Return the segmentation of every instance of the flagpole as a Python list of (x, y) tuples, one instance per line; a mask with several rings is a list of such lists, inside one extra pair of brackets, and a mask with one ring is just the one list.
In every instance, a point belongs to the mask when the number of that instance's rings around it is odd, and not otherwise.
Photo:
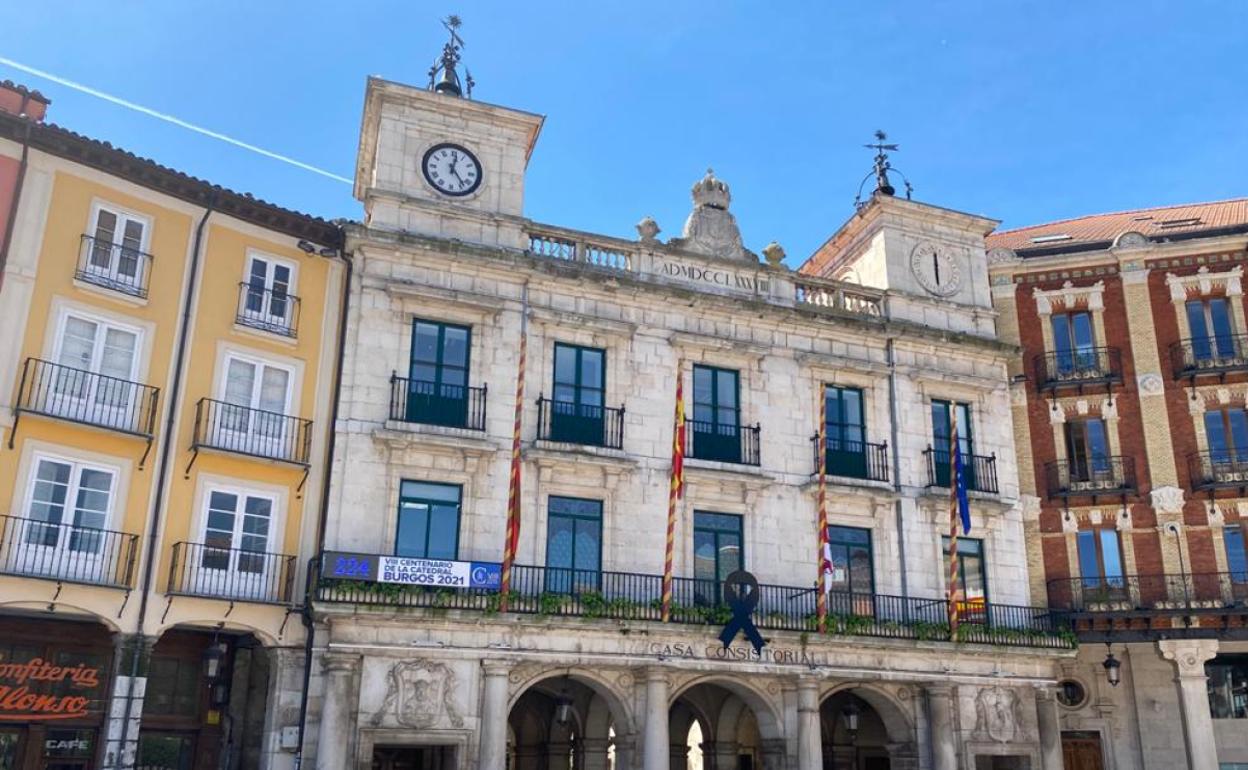
[(959, 618), (958, 598), (959, 594), (960, 558), (958, 552), (958, 527), (960, 510), (959, 489), (960, 484), (958, 427), (957, 416), (958, 408), (956, 404), (950, 404), (950, 459), (949, 474), (950, 496), (950, 533), (949, 537), (950, 569), (947, 588), (948, 610), (948, 621), (950, 629), (950, 641), (956, 641)]
[(508, 608), (512, 571), (518, 546), (520, 522), (521, 466), (520, 451), (527, 345), (528, 289), (527, 282), (522, 289), (521, 325), (516, 392), (514, 410), (513, 430), (506, 531), (503, 561), (501, 567), (499, 612), (506, 612)]
[(678, 360), (676, 376), (676, 397), (674, 415), (673, 452), (668, 507), (664, 569), (662, 581), (661, 622), (670, 622), (672, 600), (675, 530), (678, 501), (683, 495), (683, 463), (685, 451), (685, 420), (683, 400), (683, 360)]
[(828, 543), (826, 501), (826, 451), (827, 447), (826, 424), (826, 384), (821, 384), (819, 392), (818, 418), (816, 448), (816, 458), (818, 478), (818, 514), (817, 518), (818, 534), (818, 588), (816, 592), (816, 608), (818, 631), (821, 635), (826, 632), (828, 608), (829, 564), (825, 564)]

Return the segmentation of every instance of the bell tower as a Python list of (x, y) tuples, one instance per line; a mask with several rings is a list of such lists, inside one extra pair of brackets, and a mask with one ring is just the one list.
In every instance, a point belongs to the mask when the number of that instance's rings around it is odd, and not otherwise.
[(365, 223), (372, 228), (459, 239), (466, 242), (524, 248), (523, 201), (525, 171), (545, 117), (472, 99), (475, 82), (465, 67), (462, 80), (459, 71), (465, 44), (458, 31), (462, 23), (453, 15), (443, 22), (450, 36), (429, 73), (428, 85), (422, 88), (373, 77), (368, 78), (354, 184), (354, 196), (364, 204)]

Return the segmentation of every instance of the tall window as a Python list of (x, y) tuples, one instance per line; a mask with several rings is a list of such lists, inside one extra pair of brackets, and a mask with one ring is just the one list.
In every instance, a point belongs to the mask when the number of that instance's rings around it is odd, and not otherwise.
[(469, 327), (426, 321), (417, 319), (413, 321), (412, 345), (406, 411), (408, 421), (450, 426), (463, 426), (467, 424), (468, 412), (468, 376), (471, 333)]
[(68, 313), (64, 318), (57, 347), (56, 363), (63, 367), (56, 372), (52, 385), (52, 393), (47, 402), (53, 412), (69, 415), (88, 414), (91, 421), (108, 425), (128, 425), (136, 404), (134, 383), (139, 337), (137, 330), (119, 326), (103, 320)]
[[(706, 592), (718, 596), (718, 588), (729, 574), (744, 567), (743, 552), (742, 516), (738, 515), (700, 511), (694, 511), (694, 578), (699, 581), (705, 581), (715, 590)], [(698, 586), (702, 591), (708, 587)]]
[(604, 440), (605, 352), (599, 349), (556, 343), (554, 351), (554, 387), (550, 431), (552, 440), (595, 445), (602, 445)]
[(1085, 310), (1061, 314), (1053, 314), (1051, 321), (1058, 371), (1064, 373), (1095, 367), (1097, 363), (1095, 355), (1095, 343), (1091, 314)]
[(828, 536), (831, 555), (831, 591), (869, 594), (873, 593), (874, 587), (871, 533), (869, 529), (834, 525), (828, 527)]
[(92, 238), (86, 268), (87, 275), (102, 282), (125, 287), (142, 286), (144, 265), (141, 253), (143, 249), (146, 222), (139, 218), (106, 208), (98, 208), (91, 234)]
[(255, 574), (263, 573), (267, 567), (265, 554), (268, 550), (276, 504), (276, 500), (270, 495), (250, 491), (231, 489), (214, 489), (209, 491), (207, 515), (205, 519), (204, 548), (201, 566), (205, 569)]
[(1226, 297), (1214, 297), (1187, 301), (1185, 307), (1190, 330), (1193, 355), (1196, 360), (1201, 361), (1235, 356), (1234, 338), (1229, 306)]
[(1211, 716), (1215, 719), (1248, 719), (1248, 654), (1223, 654), (1217, 655), (1205, 665), (1207, 680), (1207, 687)]
[(99, 555), (102, 547), (102, 535), (98, 530), (106, 528), (110, 519), (116, 474), (112, 470), (73, 461), (44, 457), (36, 457), (27, 516), (30, 521), (25, 527), (24, 543), (29, 547), (63, 550), (80, 555)]
[(734, 462), (741, 462), (740, 410), (739, 405), (739, 376), (738, 371), (698, 365), (693, 368), (694, 381), (693, 418), (689, 426), (692, 433), (692, 456), (704, 459)]
[(1102, 589), (1110, 591), (1121, 590), (1124, 585), (1119, 533), (1114, 529), (1103, 528), (1079, 531), (1076, 537), (1077, 548), (1082, 585), (1085, 591)]
[(602, 531), (602, 503), (596, 500), (551, 496), (548, 502), (547, 572), (546, 587), (548, 591), (564, 593), (578, 591), (597, 590), (601, 565)]
[(260, 360), (231, 355), (226, 361), (223, 401), (229, 405), (220, 411), (221, 428), (240, 433), (250, 434), (250, 439), (236, 444), (247, 451), (268, 456), (285, 454), (286, 444), (292, 439), (286, 432), (285, 415), (289, 407), (291, 372), (284, 367)]
[(931, 403), (933, 434), (933, 457), (936, 485), (948, 487), (950, 483), (950, 468), (951, 422), (955, 409), (957, 413), (957, 440), (959, 451), (963, 456), (964, 468), (968, 487), (975, 488), (974, 476), (975, 468), (972, 458), (974, 453), (970, 405), (966, 403), (934, 399)]
[[(972, 607), (980, 605), (987, 600), (988, 588), (984, 547), (981, 539), (959, 537), (958, 541), (959, 569), (958, 575), (960, 599)], [(945, 575), (948, 575), (950, 566), (949, 537), (942, 537)]]
[(1242, 408), (1225, 408), (1205, 412), (1205, 424), (1207, 443), (1212, 464), (1226, 464), (1238, 462), (1248, 462), (1248, 413)]
[(1243, 585), (1248, 585), (1248, 548), (1242, 523), (1228, 526), (1224, 530), (1224, 540), (1227, 557), (1228, 570), (1231, 574), (1231, 581), (1238, 586)]
[(1067, 452), (1069, 478), (1073, 481), (1090, 481), (1098, 479), (1110, 472), (1109, 449), (1106, 428), (1103, 420), (1099, 418), (1066, 421), (1064, 428)]
[(290, 328), (292, 321), (292, 302), (290, 294), (292, 286), (293, 270), (289, 264), (265, 257), (252, 256), (249, 262), (244, 299), (244, 311), (241, 315), (246, 322), (276, 331), (284, 331)]
[(459, 485), (438, 484), (403, 480), (400, 486), (400, 492), (395, 554), (406, 557), (451, 560), (457, 560), (462, 490)]
[(867, 470), (865, 418), (863, 406), (863, 393), (861, 389), (836, 386), (825, 386), (827, 453), (827, 472), (832, 474), (860, 478), (866, 477)]

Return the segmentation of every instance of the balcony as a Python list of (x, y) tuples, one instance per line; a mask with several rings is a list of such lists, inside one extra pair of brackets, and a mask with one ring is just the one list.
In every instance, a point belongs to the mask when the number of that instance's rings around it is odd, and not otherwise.
[[(962, 454), (963, 469), (967, 490), (989, 494), (999, 494), (995, 455), (985, 456), (970, 454)], [(951, 472), (951, 453), (947, 450), (938, 450), (930, 447), (923, 452), (928, 472), (927, 486), (949, 488)]]
[[(661, 620), (662, 575), (580, 570), (517, 565), (513, 570), (508, 612), (541, 616), (657, 622)], [(828, 634), (834, 635), (941, 641), (948, 641), (947, 600), (873, 594), (832, 592), (829, 596)], [(496, 589), (430, 587), (327, 578), (314, 579), (315, 601), (330, 604), (368, 605), (409, 608), (450, 609), (496, 613), (501, 603)], [(999, 645), (1070, 649), (1073, 645), (1062, 614), (1044, 608), (983, 604), (964, 614), (957, 641)], [(753, 620), (760, 629), (804, 633), (816, 632), (815, 588), (761, 584)], [(720, 602), (717, 581), (674, 578), (671, 623), (722, 626), (733, 616), (731, 610)]]
[(109, 429), (148, 438), (154, 436), (159, 388), (70, 367), (35, 358), (28, 358), (24, 363), (19, 385), (16, 410)]
[(1228, 373), (1248, 371), (1248, 335), (1226, 335), (1224, 336), (1185, 339), (1171, 345), (1170, 350), (1171, 361), (1176, 379), (1194, 379), (1204, 376), (1211, 376), (1225, 377)]
[(295, 556), (235, 548), (224, 548), (202, 543), (180, 542), (173, 545), (167, 591), (168, 595), (179, 595), (259, 603), (285, 604), (292, 601), (295, 572)]
[(539, 440), (561, 442), (614, 449), (623, 449), (624, 408), (613, 408), (538, 398), (539, 419), (537, 436)]
[(1086, 387), (1102, 386), (1108, 389), (1122, 382), (1122, 367), (1120, 351), (1115, 348), (1101, 347), (1078, 350), (1046, 353), (1036, 356), (1033, 361), (1037, 391), (1043, 392), (1074, 388), (1081, 392)]
[(152, 256), (143, 252), (84, 234), (81, 238), (80, 252), (75, 276), (77, 280), (141, 299), (147, 297), (149, 276), (151, 268)]
[(1139, 575), (1053, 579), (1048, 582), (1049, 603), (1052, 607), (1074, 612), (1123, 615), (1160, 614), (1177, 611), (1190, 612), (1194, 610), (1213, 611), (1236, 610), (1238, 614), (1248, 614), (1248, 572), (1226, 572), (1220, 573)]
[(309, 464), (312, 421), (300, 418), (205, 398), (201, 398), (196, 407), (193, 450), (204, 448), (269, 459), (305, 466)]
[[(829, 440), (826, 447), (824, 472), (832, 476), (881, 482), (889, 482), (889, 473), (887, 443), (875, 443), (841, 440)], [(812, 444), (814, 469), (813, 474), (817, 475), (819, 471), (818, 435), (811, 437)]]
[(1089, 459), (1063, 460), (1047, 463), (1045, 469), (1049, 498), (1062, 499), (1085, 497), (1095, 498), (1104, 495), (1119, 496), (1133, 494), (1137, 489), (1134, 458), (1129, 456), (1110, 456)]
[(1192, 490), (1213, 492), (1220, 489), (1248, 489), (1248, 450), (1236, 450), (1208, 451), (1189, 455), (1188, 461)]
[(761, 426), (740, 426), (689, 420), (687, 423), (688, 457), (696, 459), (753, 466), (760, 466), (760, 442)]
[(71, 524), (0, 515), (0, 573), (40, 578), (59, 581), (128, 589), (131, 585), (137, 557), (138, 536), (122, 532), (77, 526)]
[(290, 338), (296, 337), (300, 306), (300, 298), (281, 290), (269, 289), (244, 282), (239, 284), (239, 297), (235, 321), (238, 325), (268, 332)]
[(487, 387), (466, 387), (405, 378), (392, 374), (391, 383), (390, 419), (394, 421), (484, 431), (485, 427)]

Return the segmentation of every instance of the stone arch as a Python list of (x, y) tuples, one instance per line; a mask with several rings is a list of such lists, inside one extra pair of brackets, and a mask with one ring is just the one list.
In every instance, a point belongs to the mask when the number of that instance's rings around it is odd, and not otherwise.
[(914, 742), (916, 737), (914, 720), (892, 694), (874, 686), (857, 683), (845, 683), (830, 688), (821, 693), (819, 704), (822, 708), (825, 701), (841, 693), (849, 692), (866, 702), (878, 714), (886, 729), (890, 742), (901, 744)]
[(251, 634), (265, 649), (279, 646), (278, 638), (269, 631), (255, 625), (235, 620), (222, 620), (218, 618), (179, 618), (174, 622), (168, 623), (155, 628), (154, 638), (158, 639), (173, 630), (195, 631), (210, 634), (216, 631), (225, 634)]
[[(94, 622), (103, 626), (110, 634), (122, 633), (122, 628), (114, 620), (87, 607), (69, 603), (59, 600), (55, 602), (55, 607), (71, 610), (73, 614), (67, 613), (61, 613), (63, 619), (85, 622)], [(0, 602), (0, 608), (29, 609), (36, 609), (49, 619), (56, 619), (58, 612), (48, 612), (49, 601), (32, 601), (27, 599), (12, 601)]]
[(701, 684), (717, 685), (735, 695), (749, 706), (758, 724), (760, 735), (764, 740), (776, 740), (784, 738), (783, 721), (779, 708), (766, 694), (750, 683), (738, 679), (717, 674), (693, 678), (671, 693), (669, 700), (669, 709), (684, 693)]
[(599, 672), (573, 667), (569, 669), (548, 669), (537, 672), (525, 679), (514, 684), (513, 691), (508, 703), (508, 710), (512, 710), (525, 692), (548, 680), (556, 680), (565, 676), (574, 681), (586, 686), (602, 698), (608, 710), (607, 716), (614, 722), (617, 735), (635, 733), (634, 713), (629, 706), (630, 696), (620, 690), (618, 685)]
[[(513, 681), (513, 692), (508, 705), (509, 763), (518, 770), (562, 770), (574, 762), (577, 767), (605, 768), (613, 745), (618, 766), (628, 766), (635, 737), (631, 711), (619, 685), (600, 672), (573, 667), (541, 670)], [(560, 698), (566, 696), (571, 710), (564, 723), (557, 719)]]

